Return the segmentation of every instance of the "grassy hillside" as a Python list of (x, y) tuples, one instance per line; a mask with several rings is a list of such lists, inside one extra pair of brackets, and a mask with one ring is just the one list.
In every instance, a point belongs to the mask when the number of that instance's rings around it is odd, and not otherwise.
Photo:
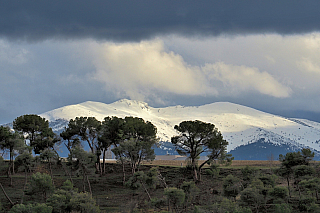
[[(141, 208), (148, 208), (144, 202), (149, 199), (143, 189), (135, 191), (123, 186), (122, 179), (122, 166), (116, 163), (108, 163), (106, 167), (108, 172), (103, 176), (92, 173), (89, 178), (92, 188), (93, 196), (96, 200), (101, 210), (108, 212), (112, 211), (119, 212), (130, 209), (132, 204)], [(240, 175), (240, 168), (250, 164), (255, 166), (262, 167), (261, 172), (266, 173), (271, 173), (269, 168), (270, 162), (264, 161), (235, 161), (230, 168), (221, 168), (220, 175), (216, 177), (206, 174), (205, 169), (202, 173), (202, 181), (197, 186), (201, 192), (197, 197), (196, 204), (201, 205), (206, 205), (214, 201), (216, 196), (222, 195), (222, 180), (229, 174)], [(191, 173), (184, 167), (185, 161), (155, 161), (152, 163), (147, 163), (141, 166), (141, 171), (148, 171), (152, 166), (157, 166), (161, 174), (169, 187), (178, 187), (185, 181), (193, 181)], [(10, 180), (6, 174), (6, 165), (2, 165), (0, 169), (0, 181), (11, 200), (15, 203), (19, 203), (22, 195), (25, 178), (25, 173), (19, 169), (13, 176), (13, 186), (10, 186)], [(59, 188), (66, 179), (70, 178), (65, 173), (61, 166), (55, 165), (53, 172), (55, 187)], [(152, 197), (163, 197), (164, 186), (160, 183), (155, 189), (151, 189), (150, 193)], [(28, 177), (35, 172), (49, 173), (47, 165), (44, 163), (36, 165), (32, 170), (32, 173), (28, 173)], [(75, 186), (80, 190), (82, 189), (82, 176), (74, 172), (72, 178)], [(10, 204), (2, 192), (0, 194), (0, 200), (3, 206), (8, 209)], [(131, 175), (129, 166), (126, 169), (127, 180)], [(26, 196), (26, 202), (35, 200), (32, 196)], [(180, 166), (182, 162), (183, 167)]]

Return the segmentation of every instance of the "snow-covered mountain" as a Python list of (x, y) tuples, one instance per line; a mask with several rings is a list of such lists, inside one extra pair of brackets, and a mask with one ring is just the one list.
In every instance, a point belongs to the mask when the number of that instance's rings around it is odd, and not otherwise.
[(173, 153), (171, 143), (167, 143), (176, 132), (173, 127), (182, 121), (189, 120), (199, 120), (212, 123), (221, 131), (224, 137), (229, 143), (228, 150), (237, 159), (259, 159), (266, 160), (268, 156), (273, 155), (276, 159), (280, 153), (284, 154), (289, 151), (295, 151), (305, 147), (311, 148), (316, 154), (318, 160), (320, 155), (320, 123), (310, 121), (303, 119), (290, 119), (262, 112), (251, 108), (236, 104), (225, 102), (219, 102), (196, 107), (174, 106), (162, 108), (154, 108), (143, 102), (124, 99), (110, 104), (89, 101), (79, 104), (66, 106), (39, 115), (50, 121), (50, 124), (54, 131), (61, 132), (69, 120), (78, 116), (95, 117), (99, 120), (103, 120), (107, 116), (115, 116), (122, 117), (129, 116), (140, 117), (153, 123), (158, 128), (158, 137), (163, 141), (161, 149)]

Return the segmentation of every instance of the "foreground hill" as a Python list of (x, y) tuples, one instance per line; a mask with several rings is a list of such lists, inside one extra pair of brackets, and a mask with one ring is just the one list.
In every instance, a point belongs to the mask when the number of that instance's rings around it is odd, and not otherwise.
[(225, 139), (229, 142), (228, 151), (237, 159), (250, 160), (248, 159), (265, 160), (273, 155), (276, 159), (280, 153), (284, 154), (290, 151), (296, 151), (304, 147), (310, 148), (316, 152), (316, 159), (320, 159), (318, 154), (320, 153), (320, 123), (310, 121), (303, 119), (293, 119), (281, 117), (236, 104), (225, 102), (219, 102), (195, 107), (175, 106), (160, 108), (154, 108), (143, 102), (124, 99), (110, 104), (90, 101), (74, 105), (65, 106), (39, 115), (49, 120), (52, 127), (56, 132), (62, 131), (70, 119), (80, 116), (95, 117), (100, 120), (107, 116), (115, 116), (122, 117), (129, 116), (140, 117), (153, 123), (158, 128), (158, 136), (162, 142), (162, 146), (156, 150), (157, 154), (170, 153), (174, 153), (171, 143), (168, 143), (172, 136), (176, 134), (173, 127), (182, 121), (187, 120), (199, 120), (212, 123), (221, 131)]

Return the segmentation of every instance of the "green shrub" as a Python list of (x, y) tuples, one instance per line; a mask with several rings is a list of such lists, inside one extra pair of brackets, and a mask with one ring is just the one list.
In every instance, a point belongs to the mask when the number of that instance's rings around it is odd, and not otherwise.
[(52, 182), (51, 176), (47, 174), (37, 172), (31, 176), (30, 181), (28, 187), (28, 194), (41, 196), (42, 197), (44, 201), (46, 201), (50, 193), (52, 193), (54, 189), (54, 186)]
[(100, 209), (99, 208), (96, 204), (96, 202), (89, 193), (84, 193), (80, 192), (82, 193), (77, 193), (73, 195), (73, 196), (70, 200), (70, 205), (73, 211), (79, 211), (82, 213), (100, 213)]
[(165, 189), (164, 194), (166, 195), (168, 203), (173, 207), (176, 208), (184, 203), (185, 199), (185, 194), (183, 190), (182, 189), (178, 189), (174, 187), (170, 187)]
[(223, 191), (225, 196), (235, 198), (239, 193), (241, 188), (240, 181), (237, 177), (232, 176), (234, 175), (229, 175), (224, 179), (223, 186)]
[(291, 213), (291, 208), (289, 204), (283, 203), (281, 204), (276, 204), (275, 206), (274, 213)]
[(316, 204), (315, 203), (316, 199), (313, 197), (304, 197), (302, 198), (301, 198), (299, 202), (299, 206), (298, 207), (301, 212), (320, 212), (316, 210), (320, 210), (318, 205)]
[(26, 205), (22, 204), (18, 204), (14, 206), (10, 209), (9, 213), (52, 213), (53, 208), (51, 206), (47, 206), (46, 204), (41, 203), (38, 203), (34, 204), (30, 204)]
[(288, 193), (288, 189), (285, 187), (275, 186), (277, 187), (275, 187), (269, 191), (269, 195), (275, 200), (272, 202), (276, 203), (280, 203), (279, 204), (283, 202), (286, 202), (288, 198), (289, 194)]

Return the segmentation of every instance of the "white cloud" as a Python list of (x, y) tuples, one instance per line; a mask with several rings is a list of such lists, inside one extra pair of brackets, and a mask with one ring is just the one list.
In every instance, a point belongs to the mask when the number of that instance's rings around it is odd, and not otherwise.
[(276, 79), (266, 72), (261, 72), (256, 68), (252, 67), (229, 65), (222, 62), (218, 62), (214, 64), (207, 64), (202, 68), (211, 80), (216, 81), (220, 81), (224, 83), (224, 87), (221, 92), (230, 90), (237, 94), (241, 92), (250, 91), (257, 91), (263, 94), (279, 98), (288, 97), (290, 96), (291, 90), (290, 88), (283, 85), (276, 80)]
[(214, 64), (221, 61), (226, 64), (230, 64), (238, 66), (255, 67), (261, 71), (266, 72), (283, 85), (288, 86), (292, 89), (292, 95), (299, 93), (302, 89), (309, 93), (313, 93), (320, 90), (320, 74), (319, 70), (320, 66), (320, 32), (310, 34), (283, 36), (275, 34), (261, 34), (242, 36), (235, 36), (231, 37), (225, 36), (210, 38), (195, 39), (173, 36), (163, 38), (165, 45), (169, 47), (173, 51), (185, 58), (189, 63), (196, 64), (200, 64), (209, 63)]
[(316, 62), (309, 58), (302, 58), (301, 60), (297, 62), (297, 66), (303, 71), (307, 71), (308, 72), (320, 74), (320, 67), (318, 63), (319, 62)]
[[(222, 62), (212, 63), (208, 63), (203, 66), (192, 66), (185, 61), (182, 56), (171, 51), (165, 51), (163, 42), (159, 40), (155, 40), (147, 42), (118, 44), (114, 43), (104, 43), (94, 47), (95, 50), (99, 49), (97, 57), (94, 61), (96, 68), (96, 72), (93, 78), (99, 81), (105, 83), (107, 90), (116, 92), (120, 96), (128, 96), (133, 99), (144, 100), (153, 95), (158, 91), (167, 92), (180, 95), (202, 95), (200, 96), (233, 95), (242, 92), (251, 91), (275, 97), (286, 97), (290, 96), (291, 89), (283, 85), (272, 76), (266, 72), (260, 72), (257, 68), (244, 66), (238, 66), (227, 64)], [(153, 99), (157, 98), (153, 96)]]
[[(0, 96), (3, 104), (20, 105), (20, 109), (27, 110), (26, 105), (39, 107), (46, 105), (47, 109), (57, 106), (89, 100), (108, 102), (114, 101), (119, 98), (129, 98), (143, 100), (157, 106), (176, 104), (195, 105), (217, 101), (230, 101), (258, 108), (262, 106), (271, 112), (276, 109), (291, 110), (304, 110), (319, 111), (320, 71), (320, 33), (302, 35), (284, 36), (272, 34), (225, 37), (187, 38), (172, 36), (161, 37), (157, 39), (138, 43), (125, 43), (99, 42), (90, 39), (58, 41), (54, 40), (32, 43), (19, 42), (15, 43), (0, 39), (0, 86), (3, 92)], [(38, 90), (39, 84), (42, 89)]]
[(28, 59), (29, 51), (16, 45), (14, 45), (3, 40), (0, 40), (0, 62), (2, 63), (19, 64), (26, 63)]
[(144, 99), (144, 97), (152, 94), (154, 90), (185, 95), (196, 95), (215, 94), (214, 89), (210, 88), (206, 79), (198, 67), (191, 66), (186, 63), (181, 56), (172, 52), (165, 52), (163, 44), (159, 39), (154, 41), (137, 43), (129, 43), (119, 44), (109, 43), (103, 44), (100, 50), (100, 56), (94, 62), (97, 70), (94, 77), (98, 81), (104, 82), (108, 89), (115, 89), (123, 92), (132, 98), (139, 99)]

